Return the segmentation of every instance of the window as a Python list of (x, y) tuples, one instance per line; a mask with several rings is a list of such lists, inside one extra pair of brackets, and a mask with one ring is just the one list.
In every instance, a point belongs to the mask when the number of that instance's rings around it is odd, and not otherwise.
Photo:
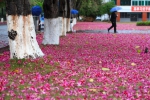
[(120, 17), (123, 18), (125, 18), (125, 13), (120, 13)]
[(147, 13), (147, 18), (149, 18), (150, 17), (150, 13)]
[(127, 12), (125, 13), (121, 12), (120, 15), (121, 18), (142, 18), (142, 13), (137, 12), (136, 14), (136, 12), (132, 13), (134, 12)]
[(120, 13), (120, 17), (123, 18), (130, 18), (130, 13)]
[(139, 1), (139, 6), (144, 6), (144, 1), (142, 0)]
[(115, 5), (117, 5), (116, 1), (118, 0), (114, 0)]
[(131, 0), (121, 0), (121, 5), (131, 5)]
[(132, 5), (138, 6), (136, 5), (138, 5), (138, 1), (132, 1)]
[(145, 5), (148, 6), (150, 5), (150, 0), (145, 0)]
[(142, 13), (139, 13), (138, 16), (138, 18), (142, 18)]

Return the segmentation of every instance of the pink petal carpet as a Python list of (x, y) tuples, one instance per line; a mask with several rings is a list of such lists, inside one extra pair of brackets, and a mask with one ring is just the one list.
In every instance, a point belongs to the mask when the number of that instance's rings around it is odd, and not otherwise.
[[(108, 33), (104, 34), (99, 33), (95, 34), (85, 33), (71, 33), (64, 37), (60, 37), (60, 45), (56, 46), (52, 45), (42, 45), (43, 33), (37, 35), (37, 39), (40, 46), (45, 55), (43, 58), (23, 60), (9, 60), (9, 51), (0, 54), (0, 100), (150, 100), (150, 52), (145, 54), (144, 50), (147, 45), (150, 48), (149, 42), (147, 42), (150, 38), (150, 34), (112, 34)], [(78, 22), (73, 29), (78, 30), (106, 30), (112, 24), (103, 22)], [(149, 26), (136, 26), (135, 24), (121, 23), (117, 23), (117, 30), (149, 30), (150, 28)]]

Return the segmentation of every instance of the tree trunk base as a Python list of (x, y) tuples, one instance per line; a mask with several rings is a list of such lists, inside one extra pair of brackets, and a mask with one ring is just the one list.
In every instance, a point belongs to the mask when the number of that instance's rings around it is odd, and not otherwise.
[(8, 34), (9, 38), (10, 55), (11, 60), (12, 59), (15, 58), (20, 59), (27, 58), (25, 59), (32, 58), (36, 58), (44, 56), (44, 55), (40, 48), (36, 39), (36, 36), (34, 24), (32, 15), (24, 16), (19, 15), (21, 16), (13, 15), (8, 15), (7, 18), (8, 31), (9, 35)]
[(70, 26), (70, 18), (67, 18), (66, 21), (66, 32), (67, 32), (71, 31)]
[(42, 44), (46, 45), (49, 44), (55, 45), (59, 45), (59, 42), (60, 32), (63, 32), (59, 29), (61, 29), (59, 25), (59, 18), (53, 18), (49, 19), (45, 18), (44, 21), (44, 36)]
[(66, 36), (66, 18), (60, 17), (59, 18), (60, 31), (60, 36)]

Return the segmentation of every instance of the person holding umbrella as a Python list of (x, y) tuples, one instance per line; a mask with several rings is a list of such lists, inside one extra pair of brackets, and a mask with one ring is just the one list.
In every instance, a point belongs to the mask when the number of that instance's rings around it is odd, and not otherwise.
[(110, 20), (112, 24), (113, 25), (109, 28), (108, 29), (108, 33), (109, 31), (109, 30), (113, 28), (114, 26), (114, 33), (117, 33), (116, 28), (116, 24), (117, 12), (119, 10), (123, 8), (120, 7), (113, 7), (110, 11), (111, 13), (112, 11)]
[(117, 33), (116, 28), (116, 23), (117, 13), (116, 15), (117, 11), (115, 11), (111, 13), (111, 17), (110, 20), (112, 24), (113, 25), (109, 28), (108, 29), (108, 33), (109, 31), (109, 30), (113, 28), (114, 26), (114, 33)]

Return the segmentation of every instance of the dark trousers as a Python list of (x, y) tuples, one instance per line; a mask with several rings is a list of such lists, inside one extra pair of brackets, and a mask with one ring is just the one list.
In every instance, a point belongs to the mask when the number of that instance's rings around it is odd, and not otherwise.
[(41, 31), (41, 24), (39, 19), (38, 26), (38, 31)]
[(109, 29), (108, 27), (108, 30), (112, 29), (114, 26), (114, 32), (116, 32), (116, 21), (111, 21), (112, 25)]

